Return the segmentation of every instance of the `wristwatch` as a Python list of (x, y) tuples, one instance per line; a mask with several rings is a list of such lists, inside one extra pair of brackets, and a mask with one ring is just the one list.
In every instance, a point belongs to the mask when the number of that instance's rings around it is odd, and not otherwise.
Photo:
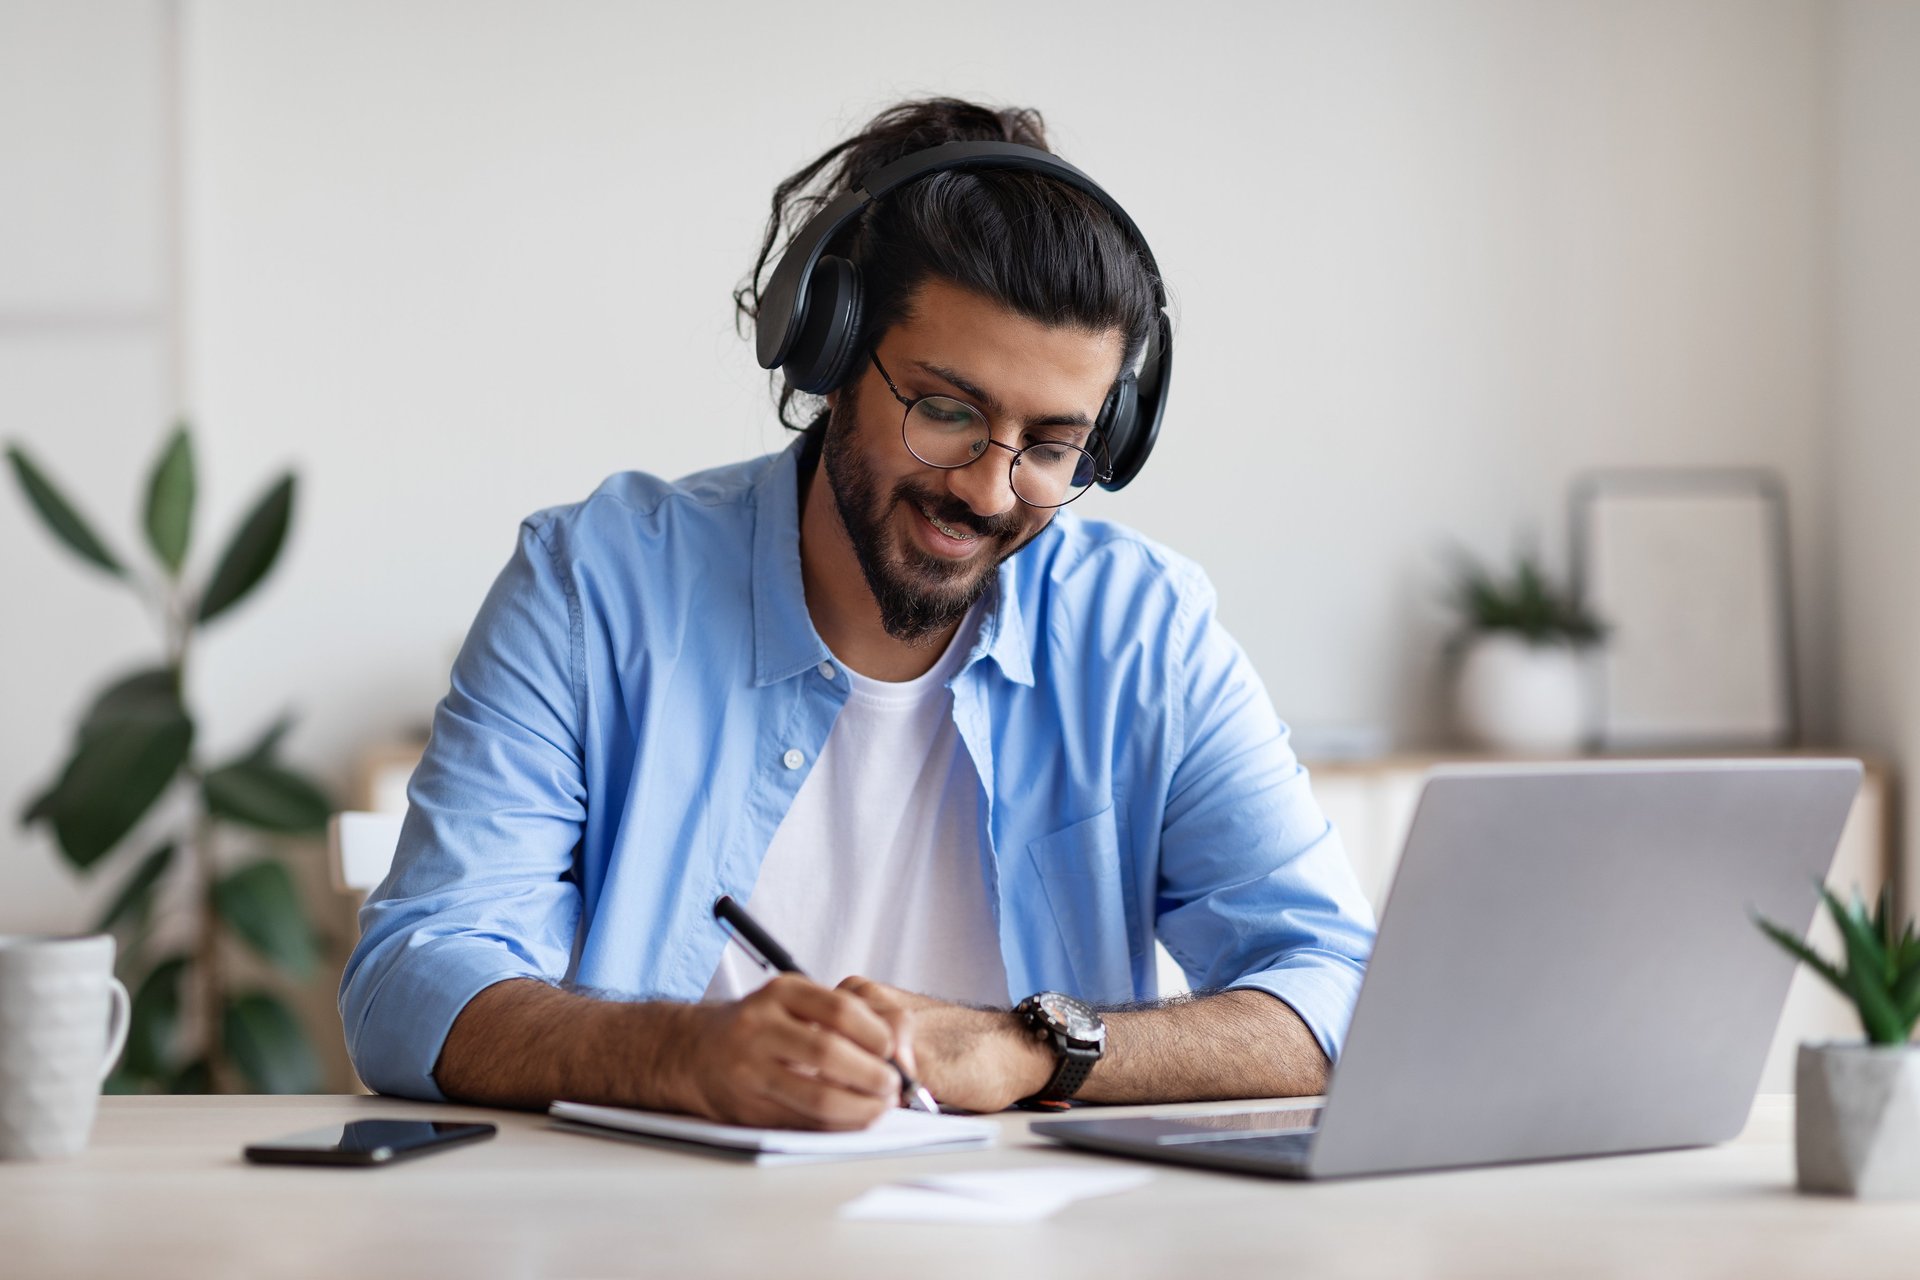
[(1050, 1043), (1058, 1058), (1056, 1070), (1046, 1085), (1025, 1102), (1064, 1102), (1080, 1088), (1104, 1052), (1106, 1028), (1098, 1012), (1082, 1000), (1057, 992), (1044, 991), (1031, 995), (1019, 1003), (1013, 1012), (1036, 1038)]

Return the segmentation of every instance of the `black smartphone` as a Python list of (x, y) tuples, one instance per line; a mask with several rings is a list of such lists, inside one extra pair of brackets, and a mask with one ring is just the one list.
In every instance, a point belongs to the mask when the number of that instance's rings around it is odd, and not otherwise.
[(495, 1125), (482, 1123), (378, 1119), (354, 1121), (247, 1146), (244, 1150), (246, 1160), (256, 1163), (350, 1166), (357, 1167), (381, 1165), (492, 1137), (498, 1132)]

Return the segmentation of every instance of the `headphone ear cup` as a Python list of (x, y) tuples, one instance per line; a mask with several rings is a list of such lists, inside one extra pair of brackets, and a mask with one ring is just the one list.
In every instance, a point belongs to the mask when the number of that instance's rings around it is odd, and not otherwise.
[(1112, 476), (1101, 487), (1114, 492), (1126, 486), (1142, 469), (1157, 440), (1165, 408), (1172, 367), (1171, 321), (1162, 309), (1136, 374), (1122, 379), (1111, 397), (1114, 424), (1109, 440), (1109, 464)]
[(848, 381), (860, 364), (861, 354), (860, 340), (864, 318), (864, 295), (857, 267), (848, 261), (846, 268), (849, 279), (846, 285), (844, 325), (832, 363), (823, 373), (823, 384), (820, 394), (836, 389)]
[(834, 254), (820, 257), (810, 275), (799, 331), (790, 354), (781, 365), (787, 381), (796, 389), (807, 394), (824, 394), (838, 386), (855, 363), (861, 310), (859, 273), (851, 262)]
[(1103, 488), (1119, 489), (1138, 467), (1124, 465), (1131, 461), (1138, 432), (1138, 387), (1134, 376), (1130, 372), (1115, 383), (1101, 412), (1098, 425), (1106, 456), (1104, 462), (1113, 479), (1103, 483)]

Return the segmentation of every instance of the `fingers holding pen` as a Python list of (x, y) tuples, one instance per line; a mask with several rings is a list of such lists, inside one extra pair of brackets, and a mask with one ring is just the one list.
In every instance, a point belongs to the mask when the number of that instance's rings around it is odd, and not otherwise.
[(859, 975), (852, 975), (842, 981), (835, 990), (855, 996), (885, 1024), (891, 1036), (893, 1046), (891, 1055), (909, 1075), (918, 1076), (912, 1040), (913, 1012), (904, 998), (906, 993)]
[(733, 1123), (806, 1128), (861, 1128), (898, 1103), (898, 1077), (882, 1056), (892, 1041), (885, 1022), (851, 995), (827, 990), (796, 976), (782, 976), (739, 1001), (690, 1007), (689, 1016), (697, 1021), (684, 1070), (691, 1110)]
[(884, 1059), (892, 1055), (896, 1049), (894, 1028), (880, 1011), (864, 999), (844, 987), (828, 989), (798, 975), (781, 975), (771, 980), (763, 989), (779, 1001), (787, 1011), (800, 1020), (816, 1024), (844, 1038), (868, 1054)]

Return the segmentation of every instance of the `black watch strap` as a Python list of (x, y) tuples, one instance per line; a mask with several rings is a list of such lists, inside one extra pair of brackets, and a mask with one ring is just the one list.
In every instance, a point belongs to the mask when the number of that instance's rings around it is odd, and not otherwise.
[(1059, 1061), (1054, 1074), (1048, 1082), (1033, 1098), (1039, 1101), (1064, 1101), (1072, 1097), (1086, 1081), (1093, 1067), (1099, 1060), (1100, 1055), (1071, 1049), (1061, 1050)]
[[(1103, 1055), (1103, 1036), (1098, 1014), (1083, 1002), (1058, 993), (1042, 992), (1027, 997), (1013, 1010), (1025, 1026), (1051, 1048), (1057, 1059), (1054, 1071), (1043, 1088), (1023, 1101), (1022, 1105), (1063, 1105), (1082, 1087), (1093, 1068)], [(1092, 1024), (1091, 1038), (1078, 1041), (1068, 1034), (1068, 1024), (1061, 1019), (1071, 1016)], [(1048, 1009), (1047, 1000), (1064, 1005), (1068, 1012), (1057, 1014)]]

